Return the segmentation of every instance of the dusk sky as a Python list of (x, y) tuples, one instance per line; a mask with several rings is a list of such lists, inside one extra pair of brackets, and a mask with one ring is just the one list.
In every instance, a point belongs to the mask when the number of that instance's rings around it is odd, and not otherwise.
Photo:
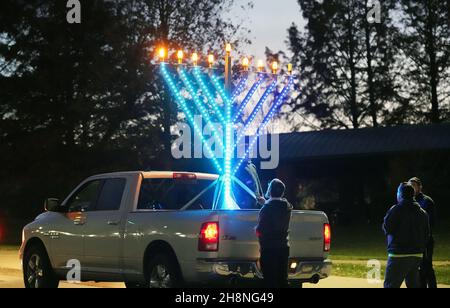
[(293, 22), (300, 26), (304, 24), (302, 20), (299, 6), (297, 0), (254, 0), (254, 8), (245, 12), (242, 11), (241, 6), (247, 4), (250, 0), (235, 0), (235, 7), (230, 14), (239, 21), (243, 19), (245, 26), (252, 31), (251, 35), (252, 45), (248, 47), (249, 55), (253, 55), (259, 58), (264, 58), (264, 52), (266, 46), (275, 51), (288, 49), (285, 43), (287, 39), (287, 30)]

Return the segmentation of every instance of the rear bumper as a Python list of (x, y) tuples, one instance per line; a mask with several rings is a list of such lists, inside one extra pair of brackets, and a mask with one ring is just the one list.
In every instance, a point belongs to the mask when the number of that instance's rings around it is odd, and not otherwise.
[(332, 268), (332, 263), (329, 259), (324, 261), (299, 261), (296, 268), (290, 272), (289, 277), (290, 280), (316, 281), (317, 282), (322, 279), (328, 278), (331, 274)]
[[(216, 281), (218, 282), (232, 279), (261, 280), (263, 276), (257, 261), (243, 261), (209, 260), (197, 260), (197, 269), (198, 281)], [(318, 261), (309, 261), (303, 260), (301, 261), (291, 260), (289, 265), (296, 267), (289, 270), (289, 280), (296, 281), (317, 283), (319, 280), (327, 278), (331, 275), (332, 263), (330, 260)]]

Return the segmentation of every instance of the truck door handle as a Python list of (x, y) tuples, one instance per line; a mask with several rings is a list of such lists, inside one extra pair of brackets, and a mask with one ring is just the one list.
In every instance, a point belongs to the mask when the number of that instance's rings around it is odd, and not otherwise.
[(111, 226), (117, 226), (119, 223), (119, 221), (108, 221), (108, 223), (107, 224)]

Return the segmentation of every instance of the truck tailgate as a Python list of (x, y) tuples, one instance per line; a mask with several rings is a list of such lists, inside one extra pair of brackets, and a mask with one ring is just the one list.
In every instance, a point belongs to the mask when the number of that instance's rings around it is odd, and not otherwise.
[(257, 260), (259, 257), (259, 244), (255, 232), (255, 227), (258, 223), (259, 211), (255, 210), (234, 210), (230, 211), (220, 211), (219, 214), (220, 236), (219, 253), (219, 258), (222, 258), (238, 260)]
[(307, 259), (324, 259), (326, 258), (324, 250), (324, 224), (328, 223), (327, 217), (323, 212), (307, 211), (293, 211), (291, 220), (290, 231), (290, 241), (291, 249), (290, 254), (292, 258)]
[[(259, 211), (255, 210), (237, 210), (233, 211), (218, 211), (220, 230), (219, 258), (241, 260), (257, 260), (259, 257), (259, 244), (255, 232), (255, 228), (258, 222)], [(290, 233), (291, 257), (298, 259), (308, 259), (313, 260), (326, 258), (324, 251), (324, 224), (329, 222), (326, 216), (323, 212), (305, 211), (293, 211), (290, 226)]]

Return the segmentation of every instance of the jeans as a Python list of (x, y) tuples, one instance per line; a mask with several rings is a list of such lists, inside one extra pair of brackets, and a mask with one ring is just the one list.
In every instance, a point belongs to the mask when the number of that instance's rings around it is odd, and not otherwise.
[(407, 288), (421, 288), (420, 280), (419, 267), (422, 260), (418, 257), (393, 257), (388, 259), (384, 285), (385, 288), (400, 288), (405, 280)]
[(424, 288), (437, 288), (437, 282), (435, 273), (433, 267), (434, 240), (430, 239), (429, 243), (428, 243), (426, 251), (424, 255), (423, 260), (420, 266), (420, 273), (421, 287)]
[(264, 278), (264, 284), (266, 288), (286, 288), (288, 285), (288, 268), (290, 248), (264, 249), (263, 247), (261, 250), (261, 258), (260, 262)]

